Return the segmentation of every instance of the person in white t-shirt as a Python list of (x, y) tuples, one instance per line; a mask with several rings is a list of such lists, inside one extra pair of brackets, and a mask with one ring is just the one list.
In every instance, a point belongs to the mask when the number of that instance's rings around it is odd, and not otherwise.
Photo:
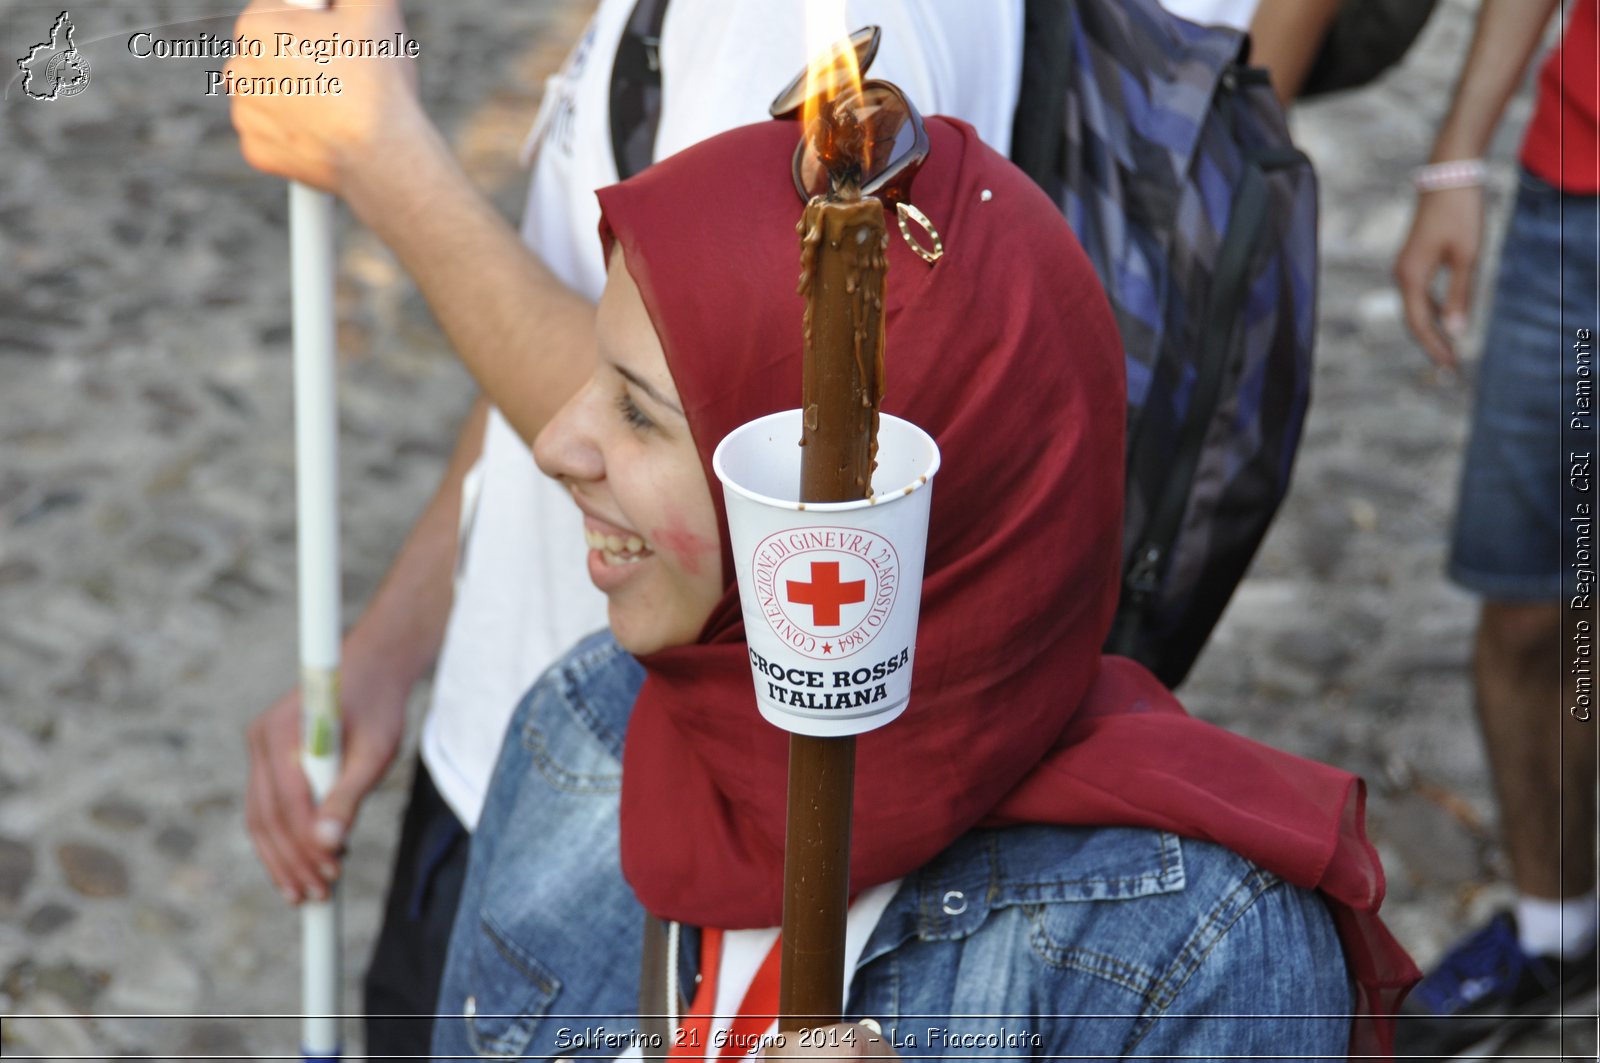
[[(604, 600), (586, 578), (580, 524), (560, 488), (538, 474), (526, 445), (592, 370), (594, 306), (606, 275), (594, 236), (599, 214), (593, 191), (618, 180), (608, 121), (612, 64), (635, 0), (603, 0), (560, 73), (550, 79), (529, 143), (533, 174), (520, 237), (475, 189), (417, 102), (413, 64), (404, 60), (336, 60), (325, 70), (342, 81), (341, 97), (233, 97), (231, 108), (245, 158), (259, 170), (336, 192), (400, 259), (483, 393), (466, 420), (444, 478), (343, 647), (344, 766), (332, 793), (315, 807), (298, 762), (299, 693), (288, 693), (251, 723), (247, 821), (259, 858), (288, 902), (323, 897), (339, 873), (341, 847), (363, 798), (385, 775), (402, 742), (407, 693), (435, 664), (434, 687), (382, 931), (367, 980), (367, 1013), (416, 1017), (367, 1023), (368, 1054), (375, 1059), (424, 1044), (464, 863), (465, 835), (475, 824), (507, 720), (519, 696), (556, 656), (605, 623)], [(1021, 69), (1022, 0), (963, 4), (926, 0), (850, 0), (843, 22), (808, 40), (802, 2), (747, 4), (672, 0), (657, 45), (663, 92), (653, 157), (662, 158), (717, 132), (763, 119), (782, 82), (827, 40), (868, 22), (884, 29), (872, 74), (899, 83), (924, 111), (964, 118), (996, 151), (1007, 152)], [(281, 0), (255, 0), (241, 16), (235, 32), (269, 40), (280, 30), (311, 37), (384, 38), (404, 27), (393, 0), (308, 12), (281, 10)], [(235, 58), (229, 66), (239, 78), (291, 72), (269, 55)]]

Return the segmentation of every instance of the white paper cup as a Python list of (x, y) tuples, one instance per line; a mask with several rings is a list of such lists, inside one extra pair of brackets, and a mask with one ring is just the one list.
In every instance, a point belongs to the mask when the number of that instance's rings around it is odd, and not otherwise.
[(925, 555), (932, 480), (941, 460), (934, 440), (915, 424), (887, 415), (880, 416), (873, 498), (856, 502), (804, 504), (798, 501), (801, 472), (801, 412), (793, 409), (751, 421), (727, 435), (713, 454), (713, 467), (724, 488), (731, 540), (758, 706), (766, 720), (790, 732), (826, 737), (858, 734), (884, 725), (903, 713), (909, 699)]

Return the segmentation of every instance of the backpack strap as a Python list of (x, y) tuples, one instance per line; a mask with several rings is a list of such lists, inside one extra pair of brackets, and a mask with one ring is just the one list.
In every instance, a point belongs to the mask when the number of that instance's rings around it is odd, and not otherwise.
[(660, 63), (660, 41), (668, 0), (637, 0), (620, 39), (611, 74), (609, 120), (614, 159), (620, 179), (627, 179), (649, 166), (654, 159), (654, 145), (660, 117), (662, 90)]
[(1025, 0), (1022, 69), (1019, 95), (1012, 128), (1011, 160), (1059, 204), (1064, 183), (1065, 113), (1071, 70), (1072, 5), (1064, 0)]

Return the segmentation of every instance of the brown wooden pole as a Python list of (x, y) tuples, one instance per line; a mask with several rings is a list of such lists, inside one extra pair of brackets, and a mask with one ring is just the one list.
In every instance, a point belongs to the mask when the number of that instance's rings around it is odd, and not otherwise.
[[(883, 301), (887, 240), (882, 203), (848, 187), (841, 193), (809, 203), (800, 223), (802, 254), (801, 294), (805, 295), (801, 499), (806, 502), (854, 501), (869, 497), (876, 449), (876, 428), (883, 373)], [(856, 738), (793, 735), (790, 744), (780, 996), (780, 1030), (791, 1031), (840, 1021), (843, 998), (845, 921), (848, 902), (850, 835)]]
[(790, 745), (780, 997), (780, 1031), (791, 1031), (840, 1022), (843, 1002), (844, 942), (847, 909), (855, 745), (854, 736), (828, 738), (791, 734)]

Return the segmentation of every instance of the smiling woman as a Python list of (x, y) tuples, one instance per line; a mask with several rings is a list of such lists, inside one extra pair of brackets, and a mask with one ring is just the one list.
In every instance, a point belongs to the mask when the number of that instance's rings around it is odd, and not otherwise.
[(611, 631), (623, 648), (638, 655), (692, 642), (724, 591), (715, 510), (709, 485), (661, 345), (620, 249), (612, 253), (606, 288), (598, 307), (597, 332), (600, 360), (593, 378), (537, 438), (534, 455), (542, 471), (565, 484), (583, 515), (590, 577), (607, 598)]
[[(1376, 917), (1383, 874), (1363, 833), (1359, 779), (1252, 743), (1195, 719), (1140, 665), (1099, 653), (1117, 596), (1124, 405), (1121, 346), (1094, 272), (1054, 205), (962, 123), (929, 119), (930, 154), (908, 195), (944, 236), (944, 255), (930, 264), (902, 240), (888, 246), (884, 412), (926, 428), (944, 457), (932, 505), (909, 707), (900, 720), (859, 738), (844, 1015), (872, 1017), (889, 1044), (920, 1056), (1016, 1035), (1048, 1056), (1344, 1057), (1351, 1047), (1381, 1052), (1385, 1021), (1413, 968)], [(796, 126), (776, 121), (735, 131), (687, 150), (600, 194), (610, 267), (599, 319), (600, 368), (537, 441), (539, 465), (562, 481), (585, 516), (590, 577), (608, 596), (612, 631), (583, 642), (527, 694), (514, 717), (476, 834), (439, 1003), (435, 1055), (554, 1056), (567, 1018), (594, 1016), (597, 1044), (648, 1045), (699, 1056), (715, 1041), (762, 1035), (777, 996), (769, 982), (782, 903), (787, 735), (760, 720), (722, 498), (713, 488), (712, 449), (738, 426), (796, 404), (803, 343), (794, 226), (802, 208), (790, 176)], [(641, 970), (643, 913), (678, 922), (683, 955)], [(640, 985), (695, 985), (697, 1022), (653, 1034), (626, 1015), (676, 1014), (681, 1002)], [(827, 709), (828, 676), (787, 673), (813, 709)], [(714, 219), (698, 207), (711, 187), (719, 194)], [(867, 1030), (849, 1027), (861, 1055)]]

